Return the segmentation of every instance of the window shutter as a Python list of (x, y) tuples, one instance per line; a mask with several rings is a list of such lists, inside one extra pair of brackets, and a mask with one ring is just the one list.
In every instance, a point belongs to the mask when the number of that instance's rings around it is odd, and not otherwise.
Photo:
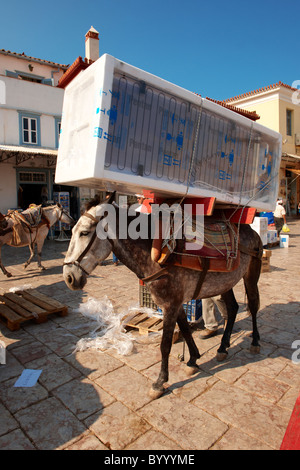
[(51, 86), (54, 86), (54, 79), (43, 79), (41, 83)]

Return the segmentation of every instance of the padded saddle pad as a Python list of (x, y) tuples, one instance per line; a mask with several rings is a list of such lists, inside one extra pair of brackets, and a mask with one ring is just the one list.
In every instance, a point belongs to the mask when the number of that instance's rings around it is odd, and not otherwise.
[(173, 253), (169, 251), (168, 246), (161, 249), (160, 256), (158, 263), (161, 265), (172, 265), (179, 266), (199, 271), (203, 270), (203, 259), (209, 259), (209, 265), (208, 271), (219, 272), (227, 272), (235, 270), (239, 265), (239, 252), (237, 249), (237, 229), (235, 225), (226, 223), (222, 221), (209, 222), (205, 219), (204, 228), (204, 238), (203, 236), (203, 226), (199, 228), (202, 232), (198, 234), (198, 240), (204, 241), (202, 246), (194, 242), (183, 240), (177, 240), (176, 247)]
[(42, 217), (41, 205), (38, 206), (29, 208), (21, 212), (21, 215), (28, 224), (32, 227), (36, 227), (40, 224)]

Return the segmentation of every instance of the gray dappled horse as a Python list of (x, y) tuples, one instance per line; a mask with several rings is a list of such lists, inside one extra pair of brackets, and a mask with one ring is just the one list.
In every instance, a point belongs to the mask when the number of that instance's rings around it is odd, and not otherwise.
[[(41, 270), (45, 269), (41, 263), (41, 255), (44, 242), (51, 226), (60, 221), (69, 225), (73, 226), (75, 223), (74, 219), (67, 213), (60, 204), (57, 204), (46, 207), (40, 207), (40, 222), (35, 226), (31, 226), (22, 215), (15, 211), (9, 211), (7, 215), (2, 218), (2, 228), (0, 228), (0, 267), (2, 271), (7, 277), (12, 277), (11, 273), (7, 271), (2, 262), (1, 257), (1, 247), (6, 244), (11, 246), (18, 247), (29, 246), (30, 252), (30, 257), (23, 267), (27, 268), (34, 256), (35, 248), (37, 246), (38, 265)], [(24, 213), (30, 213), (32, 209), (27, 209)], [(16, 237), (16, 230), (18, 226), (18, 237)]]
[[(160, 265), (151, 259), (152, 239), (111, 238), (101, 239), (97, 236), (96, 229), (98, 224), (107, 224), (104, 217), (98, 217), (101, 202), (97, 197), (87, 205), (87, 211), (82, 215), (72, 231), (72, 236), (64, 263), (63, 273), (66, 284), (72, 290), (82, 289), (87, 281), (87, 277), (100, 262), (108, 257), (112, 251), (123, 264), (136, 274), (139, 279), (150, 278), (161, 269)], [(240, 260), (238, 268), (230, 272), (207, 272), (202, 282), (200, 293), (197, 298), (207, 298), (221, 294), (226, 304), (228, 315), (228, 319), (218, 352), (218, 360), (225, 359), (230, 342), (230, 337), (237, 313), (238, 307), (232, 288), (243, 278), (248, 300), (248, 307), (252, 316), (253, 328), (251, 352), (259, 352), (259, 335), (256, 322), (256, 316), (259, 306), (258, 280), (260, 275), (261, 265), (262, 244), (259, 235), (248, 225), (240, 225), (239, 237), (240, 255)], [(187, 373), (192, 374), (199, 370), (196, 361), (200, 355), (191, 333), (182, 304), (193, 298), (201, 273), (193, 270), (175, 266), (170, 266), (162, 277), (155, 278), (147, 284), (154, 302), (163, 310), (163, 333), (161, 343), (161, 368), (157, 381), (151, 386), (150, 395), (154, 398), (158, 398), (164, 391), (163, 384), (168, 381), (168, 359), (171, 348), (174, 329), (177, 322), (189, 350), (190, 358), (187, 364)], [(138, 215), (128, 218), (128, 224)], [(110, 198), (105, 204), (111, 204), (114, 200)], [(150, 217), (145, 214), (139, 214), (138, 217)], [(127, 210), (116, 207), (116, 211)], [(118, 224), (118, 215), (116, 219)]]

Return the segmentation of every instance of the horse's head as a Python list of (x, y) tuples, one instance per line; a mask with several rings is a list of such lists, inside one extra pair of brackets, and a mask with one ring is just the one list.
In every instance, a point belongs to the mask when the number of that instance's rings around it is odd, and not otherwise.
[(104, 206), (101, 204), (107, 204), (112, 201), (108, 200), (105, 203), (92, 205), (80, 218), (72, 230), (72, 236), (64, 262), (63, 273), (64, 279), (68, 287), (73, 290), (82, 289), (86, 283), (87, 277), (95, 268), (103, 260), (112, 252), (112, 245), (108, 239), (99, 239), (97, 232), (97, 227), (99, 223), (101, 224), (102, 217), (98, 215)]
[(70, 215), (62, 206), (61, 204), (57, 203), (56, 206), (57, 211), (57, 216), (58, 220), (71, 226), (72, 227), (74, 226), (76, 222), (75, 221)]

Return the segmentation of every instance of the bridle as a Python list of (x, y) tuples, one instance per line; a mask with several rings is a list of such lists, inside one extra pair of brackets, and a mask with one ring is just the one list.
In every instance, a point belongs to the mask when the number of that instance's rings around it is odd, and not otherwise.
[[(60, 214), (57, 221), (61, 221), (63, 214), (67, 216), (70, 220), (70, 225), (75, 224), (75, 222), (74, 220), (68, 213), (60, 204), (56, 204), (56, 205), (60, 210)], [(49, 224), (49, 221), (45, 213), (49, 207), (49, 209), (52, 207), (50, 206), (46, 207), (42, 207), (43, 215)]]
[[(87, 275), (89, 275), (89, 274), (80, 264), (82, 260), (88, 252), (93, 244), (96, 238), (97, 235), (96, 228), (87, 246), (75, 261), (65, 262), (64, 261), (63, 266), (68, 265), (74, 265), (78, 267)], [(99, 220), (91, 214), (87, 212), (81, 215), (87, 217), (93, 220), (97, 225), (99, 221)]]

